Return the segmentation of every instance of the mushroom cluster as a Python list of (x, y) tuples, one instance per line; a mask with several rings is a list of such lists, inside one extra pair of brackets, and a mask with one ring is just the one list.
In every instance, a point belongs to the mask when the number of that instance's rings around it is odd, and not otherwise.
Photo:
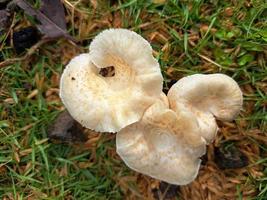
[(181, 185), (187, 184), (194, 180), (197, 175), (201, 162), (200, 158), (206, 151), (206, 145), (214, 140), (218, 128), (215, 120), (233, 120), (242, 107), (242, 93), (237, 83), (231, 78), (222, 74), (214, 74), (208, 75), (196, 74), (181, 79), (173, 85), (166, 96), (162, 91), (163, 79), (159, 64), (152, 54), (152, 48), (146, 40), (134, 32), (123, 29), (110, 29), (102, 32), (91, 42), (88, 53), (82, 54), (72, 59), (63, 72), (60, 83), (60, 96), (63, 103), (73, 118), (87, 128), (100, 132), (117, 132), (116, 139), (116, 146), (117, 152), (124, 162), (132, 169), (155, 178), (174, 184)]

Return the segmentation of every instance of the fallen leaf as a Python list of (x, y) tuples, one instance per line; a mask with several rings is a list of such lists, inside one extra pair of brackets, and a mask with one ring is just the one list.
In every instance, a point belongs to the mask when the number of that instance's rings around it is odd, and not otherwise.
[(44, 34), (46, 39), (47, 38), (52, 39), (62, 37), (64, 37), (75, 42), (75, 39), (68, 34), (66, 28), (65, 16), (64, 11), (63, 5), (61, 4), (60, 0), (42, 0), (42, 5), (40, 9), (38, 10), (34, 9), (29, 3), (24, 0), (15, 0), (14, 3), (18, 6), (25, 11), (25, 13), (35, 18), (41, 23), (36, 25), (40, 32)]
[(68, 111), (63, 111), (55, 120), (52, 124), (48, 129), (48, 138), (50, 139), (60, 141), (58, 142), (77, 143), (86, 142), (87, 140), (87, 136), (84, 134), (82, 126), (72, 118)]
[(235, 169), (244, 167), (248, 165), (248, 159), (239, 149), (234, 146), (229, 146), (227, 149), (223, 147), (219, 147), (215, 148), (215, 152), (214, 152), (216, 156), (215, 158), (215, 162), (220, 169)]
[(10, 0), (0, 0), (0, 8), (1, 10), (6, 8), (6, 6)]
[(66, 26), (64, 10), (62, 3), (61, 4), (60, 0), (42, 0), (42, 5), (40, 9), (40, 13), (41, 12), (46, 16), (58, 26), (64, 30), (66, 30)]
[(38, 32), (36, 28), (32, 27), (25, 27), (27, 28), (22, 28), (22, 29), (13, 33), (13, 42), (16, 53), (19, 54), (26, 50), (27, 49), (31, 47), (38, 42), (39, 38)]
[(153, 195), (154, 193), (154, 198), (157, 199), (170, 199), (174, 198), (178, 196), (179, 186), (170, 184), (162, 181), (162, 183), (161, 181), (158, 189), (156, 188), (152, 189)]

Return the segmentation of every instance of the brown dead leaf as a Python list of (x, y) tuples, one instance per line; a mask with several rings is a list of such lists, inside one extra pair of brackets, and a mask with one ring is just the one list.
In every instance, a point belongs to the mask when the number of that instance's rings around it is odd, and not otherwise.
[(40, 9), (39, 10), (35, 10), (29, 3), (24, 0), (14, 0), (14, 3), (24, 10), (26, 14), (36, 18), (39, 22), (39, 23), (41, 23), (36, 25), (40, 32), (44, 34), (46, 38), (53, 39), (61, 37), (64, 37), (75, 42), (75, 39), (68, 34), (66, 30), (66, 26), (64, 10), (63, 6), (60, 1), (61, 0), (42, 0), (42, 5)]
[(61, 142), (74, 143), (86, 142), (87, 140), (87, 136), (84, 134), (82, 126), (72, 118), (70, 114), (65, 110), (58, 116), (49, 128), (48, 131), (48, 137), (51, 139), (53, 139)]

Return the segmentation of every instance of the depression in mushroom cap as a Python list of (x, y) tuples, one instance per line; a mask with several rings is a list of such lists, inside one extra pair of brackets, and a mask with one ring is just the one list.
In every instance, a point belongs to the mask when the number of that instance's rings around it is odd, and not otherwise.
[(198, 133), (199, 129), (198, 128), (196, 119), (188, 113), (184, 112), (176, 113), (168, 108), (167, 105), (159, 100), (146, 111), (142, 120), (126, 127), (117, 133), (116, 138), (116, 144), (117, 152), (125, 163), (131, 168), (139, 172), (172, 184), (183, 185), (187, 184), (194, 180), (197, 175), (201, 160), (198, 158), (205, 153), (206, 147), (206, 142)]
[(237, 115), (241, 109), (243, 101), (242, 93), (237, 83), (230, 77), (226, 75), (222, 74), (211, 74), (207, 75), (199, 74), (188, 76), (181, 79), (171, 87), (168, 93), (168, 97), (171, 109), (178, 112), (182, 110), (190, 110), (196, 117), (201, 130), (200, 134), (205, 138), (207, 142), (211, 142), (214, 138), (218, 129), (215, 118), (225, 121), (233, 120)]
[[(134, 32), (123, 29), (110, 29), (102, 32), (93, 40), (89, 47), (90, 52), (86, 54), (82, 54), (72, 59), (65, 69), (62, 75), (60, 85), (60, 96), (64, 104), (72, 116), (79, 122), (86, 127), (101, 132), (116, 132), (130, 124), (136, 122), (140, 119), (147, 108), (154, 103), (156, 99), (160, 98), (163, 80), (158, 62), (152, 55), (152, 49), (149, 43), (139, 35)], [(108, 68), (114, 68), (112, 76), (104, 76), (102, 71)]]

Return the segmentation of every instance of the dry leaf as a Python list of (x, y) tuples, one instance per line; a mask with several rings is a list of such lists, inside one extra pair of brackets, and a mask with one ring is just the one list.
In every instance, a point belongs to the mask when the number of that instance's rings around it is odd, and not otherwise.
[(73, 143), (86, 142), (87, 140), (87, 136), (84, 134), (82, 126), (72, 118), (70, 114), (66, 111), (63, 111), (55, 120), (49, 128), (48, 131), (48, 136), (51, 140), (52, 139), (62, 142), (68, 142)]
[(15, 0), (14, 3), (24, 10), (26, 14), (36, 18), (39, 22), (39, 23), (41, 23), (36, 25), (40, 32), (44, 34), (46, 39), (47, 38), (53, 39), (55, 38), (64, 37), (71, 40), (75, 42), (75, 39), (68, 34), (66, 30), (66, 26), (64, 10), (63, 6), (60, 1), (61, 0), (42, 0), (42, 5), (40, 9), (39, 10), (35, 10), (29, 3), (24, 0)]

